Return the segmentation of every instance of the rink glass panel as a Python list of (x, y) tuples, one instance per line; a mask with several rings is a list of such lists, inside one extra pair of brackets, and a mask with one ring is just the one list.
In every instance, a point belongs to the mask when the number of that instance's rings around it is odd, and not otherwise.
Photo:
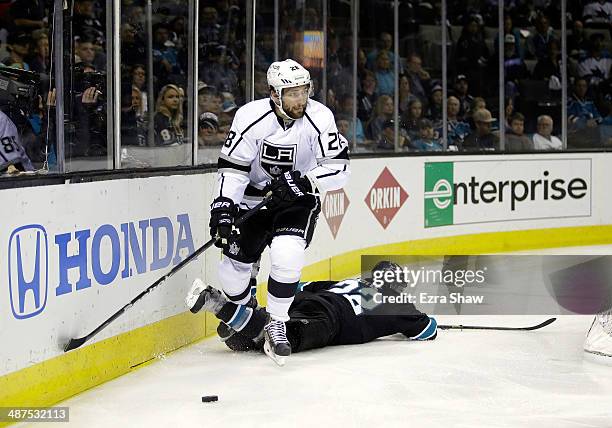
[(122, 6), (120, 32), (121, 45), (120, 64), (121, 81), (120, 92), (121, 111), (120, 118), (120, 142), (119, 159), (122, 168), (138, 168), (188, 165), (192, 164), (193, 151), (192, 118), (188, 116), (192, 109), (193, 97), (188, 96), (194, 80), (190, 68), (193, 52), (189, 50), (189, 38), (193, 36), (189, 27), (192, 8), (187, 1), (174, 1), (160, 0), (142, 6), (138, 3)]
[[(509, 3), (501, 9), (484, 2), (473, 2), (469, 11), (462, 2), (453, 0), (418, 7), (406, 2), (384, 5), (368, 0), (346, 2), (331, 0), (311, 0), (304, 2), (232, 0), (224, 2), (154, 1), (149, 4), (109, 2), (104, 8), (100, 2), (76, 2), (64, 11), (61, 0), (41, 8), (39, 12), (28, 12), (35, 24), (28, 24), (19, 19), (19, 2), (0, 8), (2, 59), (7, 66), (24, 66), (10, 59), (14, 37), (22, 32), (30, 39), (24, 61), (41, 75), (42, 104), (22, 131), (22, 141), (35, 166), (52, 172), (187, 165), (214, 163), (236, 108), (250, 100), (269, 96), (264, 72), (272, 61), (292, 56), (310, 68), (315, 86), (313, 98), (326, 103), (333, 110), (355, 153), (420, 152), (402, 147), (410, 127), (414, 137), (420, 138), (420, 126), (405, 119), (407, 92), (402, 86), (403, 76), (411, 71), (411, 53), (420, 55), (421, 68), (431, 76), (421, 110), (433, 124), (435, 137), (447, 151), (457, 130), (448, 123), (448, 99), (455, 93), (459, 75), (466, 75), (469, 96), (482, 97), (493, 119), (492, 129), (502, 139), (498, 148), (507, 151), (512, 145), (511, 114), (522, 113), (524, 134), (530, 139), (538, 130), (538, 118), (545, 115), (552, 119), (552, 132), (568, 150), (606, 150), (611, 140), (609, 67), (598, 76), (588, 75), (585, 60), (612, 49), (608, 21), (584, 15), (586, 8), (568, 1), (531, 11)], [(372, 135), (371, 114), (360, 112), (360, 94), (369, 69), (376, 74), (375, 64), (366, 64), (381, 47), (391, 53), (391, 78), (386, 82), (393, 102), (393, 148), (378, 148), (380, 128)], [(159, 144), (163, 126), (156, 131), (155, 114), (164, 122), (157, 103), (162, 87), (175, 84), (181, 94), (182, 113), (167, 118), (169, 144)], [(65, 120), (56, 125), (54, 105), (47, 95), (59, 82)], [(596, 106), (597, 113), (572, 101), (581, 84), (580, 77), (587, 77), (585, 99)], [(477, 21), (476, 40), (462, 47), (460, 39), (472, 16)], [(59, 5), (62, 12), (63, 37), (53, 38), (52, 10)], [(468, 114), (462, 135), (465, 139), (475, 132), (475, 124)], [(200, 127), (200, 115), (209, 112), (217, 116), (218, 129), (203, 120)], [(45, 57), (63, 61), (63, 79), (58, 79), (57, 70)], [(548, 55), (557, 56), (567, 57), (567, 67), (560, 67), (556, 60), (547, 61)], [(505, 48), (514, 38), (514, 62)], [(544, 31), (553, 42), (539, 43), (539, 35)], [(442, 119), (439, 113), (439, 85), (443, 91)], [(450, 24), (442, 33), (443, 14)], [(93, 97), (84, 95), (89, 88), (95, 88)], [(479, 49), (487, 54), (470, 59)], [(359, 22), (359, 37), (354, 36)], [(51, 47), (46, 53), (46, 39)]]
[(198, 57), (197, 102), (197, 164), (212, 164), (217, 162), (220, 150), (228, 132), (237, 109), (247, 102), (246, 83), (247, 56), (246, 31), (246, 1), (220, 2), (209, 0), (200, 0), (199, 5), (199, 24), (197, 40)]
[(111, 11), (92, 3), (71, 2), (69, 10), (64, 10), (63, 22), (64, 48), (63, 52), (64, 78), (63, 102), (64, 106), (64, 136), (63, 140), (66, 172), (75, 171), (113, 169), (113, 139), (110, 133), (109, 113), (112, 109), (112, 93), (109, 93), (109, 74), (112, 69), (110, 59), (113, 53), (109, 48), (112, 30), (109, 18)]

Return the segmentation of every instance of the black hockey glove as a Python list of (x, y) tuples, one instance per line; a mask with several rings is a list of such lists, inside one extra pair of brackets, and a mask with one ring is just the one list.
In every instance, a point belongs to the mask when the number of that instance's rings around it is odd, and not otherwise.
[(211, 205), (211, 215), (209, 224), (211, 237), (217, 237), (216, 246), (222, 248), (227, 244), (228, 239), (231, 235), (235, 217), (238, 211), (237, 207), (231, 199), (226, 197), (220, 196), (213, 201)]
[(286, 207), (292, 204), (297, 199), (313, 191), (312, 186), (308, 178), (302, 177), (299, 171), (290, 171), (286, 172), (266, 186), (262, 191), (267, 194), (271, 192), (271, 199), (267, 206), (273, 209)]

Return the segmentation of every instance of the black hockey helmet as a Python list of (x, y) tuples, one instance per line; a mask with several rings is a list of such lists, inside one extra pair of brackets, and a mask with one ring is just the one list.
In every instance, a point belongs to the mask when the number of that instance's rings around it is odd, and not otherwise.
[[(384, 272), (388, 271), (395, 272), (401, 271), (403, 268), (398, 264), (394, 262), (388, 260), (384, 260), (377, 263), (372, 269), (369, 278), (365, 278), (365, 282), (372, 286), (375, 286), (373, 279), (377, 271), (378, 272)], [(391, 282), (387, 282), (380, 288), (389, 288), (399, 293), (404, 289), (406, 285), (402, 282), (395, 281)]]

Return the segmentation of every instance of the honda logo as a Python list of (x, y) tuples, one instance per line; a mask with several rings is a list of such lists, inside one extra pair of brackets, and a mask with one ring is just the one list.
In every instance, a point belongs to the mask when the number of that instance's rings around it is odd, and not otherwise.
[(47, 302), (48, 280), (48, 242), (45, 228), (40, 225), (25, 225), (14, 230), (9, 238), (8, 271), (9, 276), (8, 281), (12, 312), (17, 319), (23, 319), (35, 316), (43, 311)]

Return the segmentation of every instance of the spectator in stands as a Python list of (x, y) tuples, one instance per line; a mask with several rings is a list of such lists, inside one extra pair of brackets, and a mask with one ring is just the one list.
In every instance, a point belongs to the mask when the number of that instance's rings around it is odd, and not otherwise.
[(548, 45), (553, 40), (559, 40), (554, 31), (550, 26), (549, 18), (543, 14), (539, 14), (535, 20), (535, 33), (530, 36), (527, 40), (527, 50), (532, 58), (541, 59), (546, 57), (548, 53)]
[(393, 100), (389, 95), (381, 95), (376, 101), (375, 107), (373, 113), (372, 119), (366, 124), (366, 134), (369, 139), (376, 141), (380, 139), (384, 123), (393, 118), (394, 109)]
[(198, 87), (198, 111), (200, 114), (204, 112), (212, 112), (218, 116), (222, 111), (222, 98), (215, 86), (208, 85), (203, 82), (199, 82)]
[(122, 6), (123, 15), (123, 19), (128, 23), (132, 25), (137, 31), (140, 34), (144, 33), (146, 17), (145, 11), (143, 6), (139, 4), (133, 4), (128, 6)]
[(265, 72), (259, 70), (255, 70), (254, 87), (254, 99), (260, 99), (269, 97), (269, 87), (267, 83), (267, 77)]
[(50, 57), (49, 40), (45, 30), (37, 30), (32, 33), (34, 46), (33, 55), (28, 61), (31, 70), (41, 74), (48, 74), (50, 70)]
[(221, 37), (223, 30), (222, 26), (218, 22), (218, 13), (216, 8), (211, 6), (206, 6), (201, 9), (198, 33), (200, 44), (217, 43), (217, 44), (221, 43)]
[[(448, 150), (453, 151), (457, 151), (463, 147), (463, 142), (470, 132), (470, 127), (468, 123), (461, 121), (459, 117), (460, 107), (460, 100), (454, 96), (450, 96), (447, 101), (448, 128), (447, 132), (448, 144)], [(438, 133), (442, 134), (441, 126)]]
[(463, 146), (463, 151), (482, 151), (499, 150), (499, 136), (491, 132), (492, 124), (495, 121), (488, 109), (485, 108), (474, 111), (472, 116), (476, 130), (465, 139)]
[(510, 125), (510, 129), (506, 129), (506, 136), (505, 151), (510, 152), (519, 152), (532, 151), (534, 148), (533, 143), (524, 133), (524, 124), (525, 116), (518, 112), (511, 115), (509, 119)]
[[(394, 131), (395, 123), (393, 119), (388, 119), (390, 120), (385, 121), (383, 125), (381, 134), (378, 140), (376, 148), (380, 150), (395, 150), (394, 135)], [(400, 131), (398, 147), (401, 149), (409, 149), (409, 139)]]
[(588, 86), (586, 79), (582, 78), (577, 78), (574, 84), (574, 91), (568, 103), (568, 107), (567, 111), (568, 115), (568, 120), (570, 124), (580, 129), (583, 128), (594, 128), (603, 120), (595, 104), (591, 99), (587, 98)]
[(8, 67), (17, 68), (25, 70), (30, 70), (30, 65), (24, 61), (29, 52), (31, 40), (30, 35), (22, 31), (10, 33), (7, 40), (8, 44), (9, 57), (4, 60), (3, 64)]
[(586, 24), (590, 24), (597, 23), (606, 24), (609, 26), (612, 21), (612, 2), (608, 0), (596, 0), (586, 3), (583, 10), (582, 16)]
[(155, 143), (158, 146), (165, 146), (178, 145), (184, 143), (184, 135), (182, 127), (183, 115), (182, 99), (184, 95), (182, 89), (177, 86), (172, 84), (168, 84), (163, 87), (158, 96), (156, 104), (156, 112), (154, 117)]
[(224, 141), (224, 134), (219, 133), (219, 122), (216, 114), (209, 112), (199, 114), (198, 131), (198, 144), (200, 147), (211, 146), (220, 146)]
[(442, 86), (436, 84), (432, 89), (431, 99), (425, 116), (433, 122), (435, 128), (438, 129), (442, 121), (443, 97)]
[(605, 108), (607, 112), (606, 116), (602, 120), (602, 122), (599, 127), (600, 131), (600, 140), (602, 144), (606, 147), (612, 147), (612, 97), (606, 97), (604, 109)]
[(481, 93), (484, 84), (485, 77), (485, 73), (488, 63), (488, 59), (490, 54), (485, 42), (483, 30), (478, 17), (472, 16), (465, 25), (456, 46), (455, 53), (455, 62), (458, 72), (467, 75), (470, 80), (470, 84), (476, 91), (476, 93)]
[(93, 65), (97, 69), (104, 69), (106, 64), (104, 63), (100, 64), (101, 61), (97, 57), (96, 51), (96, 47), (94, 44), (94, 40), (92, 36), (86, 33), (85, 35), (79, 36), (75, 39), (75, 63), (84, 62), (84, 63)]
[(571, 35), (567, 35), (567, 47), (568, 55), (576, 59), (581, 59), (585, 58), (589, 50), (589, 42), (586, 37), (583, 23), (579, 20), (574, 21)]
[(591, 35), (589, 39), (590, 43), (590, 48), (589, 55), (578, 64), (578, 72), (579, 76), (585, 78), (591, 87), (594, 89), (605, 80), (610, 79), (610, 70), (612, 66), (612, 60), (603, 49), (603, 42), (604, 38), (603, 34), (597, 33)]
[(504, 67), (506, 84), (510, 83), (513, 84), (515, 92), (518, 90), (518, 84), (520, 80), (525, 79), (529, 77), (529, 72), (526, 65), (517, 52), (515, 46), (516, 41), (515, 36), (511, 34), (507, 34), (504, 39)]
[(75, 34), (82, 37), (84, 34), (89, 34), (93, 42), (99, 46), (104, 46), (105, 36), (105, 27), (97, 17), (96, 14), (95, 2), (92, 0), (75, 0), (74, 7), (73, 26), (73, 30)]
[(407, 111), (401, 116), (402, 123), (401, 121), (402, 128), (406, 130), (411, 141), (416, 139), (420, 136), (419, 123), (423, 116), (423, 104), (420, 100), (416, 99), (409, 103)]
[(577, 78), (574, 84), (574, 90), (572, 95), (568, 102), (567, 115), (568, 113), (568, 144), (584, 146), (596, 146), (600, 144), (600, 132), (597, 128), (603, 119), (600, 114), (594, 102), (587, 97), (588, 89), (588, 84), (585, 78)]
[(561, 80), (561, 53), (559, 43), (557, 40), (552, 40), (548, 46), (548, 54), (545, 58), (538, 60), (533, 73), (533, 78), (537, 80), (549, 80), (554, 77), (560, 82)]
[(201, 73), (203, 80), (209, 84), (215, 86), (220, 92), (225, 92), (238, 93), (238, 78), (231, 65), (233, 53), (227, 50), (226, 46), (210, 44), (207, 50), (205, 69)]
[(129, 84), (127, 85), (122, 85), (121, 110), (121, 116), (120, 120), (121, 128), (121, 145), (131, 145), (146, 146), (146, 131), (143, 120), (142, 106), (141, 103), (142, 101), (140, 91), (136, 88)]
[(425, 70), (423, 69), (421, 57), (418, 54), (414, 53), (409, 55), (407, 65), (408, 72), (407, 73), (410, 80), (410, 84), (412, 93), (419, 98), (422, 102), (426, 102), (428, 98), (431, 78), (430, 74)]
[(339, 42), (338, 37), (334, 35), (328, 44), (328, 55), (326, 71), (327, 73), (327, 85), (332, 88), (336, 94), (344, 94), (352, 91), (352, 66), (344, 66), (340, 58), (342, 57), (341, 53), (339, 50)]
[(138, 89), (141, 99), (141, 106), (143, 114), (148, 111), (148, 97), (146, 83), (146, 71), (144, 65), (140, 64), (135, 64), (132, 68), (131, 73), (132, 83), (132, 87)]
[(416, 140), (412, 140), (410, 145), (414, 150), (419, 151), (443, 151), (443, 147), (438, 138), (435, 138), (435, 134), (434, 129), (432, 122), (428, 119), (421, 119), (419, 122), (419, 136)]
[(466, 76), (461, 74), (456, 77), (455, 81), (453, 94), (459, 101), (460, 105), (460, 109), (458, 115), (459, 118), (462, 119), (467, 116), (470, 110), (471, 105), (475, 97), (469, 94), (469, 85), (468, 80)]
[[(338, 130), (349, 142), (351, 151), (363, 151), (365, 148), (365, 136), (363, 132), (363, 127), (355, 129), (355, 135), (353, 135), (352, 121), (350, 116), (343, 113), (335, 115), (336, 119), (336, 123)], [(358, 123), (362, 126), (360, 120)]]
[[(510, 35), (514, 36), (514, 41), (515, 51), (521, 59), (524, 59), (523, 47), (520, 41), (521, 39), (521, 35), (519, 29), (514, 27), (512, 16), (509, 14), (505, 14), (504, 19), (504, 38), (506, 35)], [(499, 33), (495, 36), (494, 45), (494, 49), (497, 55), (498, 51), (499, 42)]]
[(411, 87), (410, 78), (405, 74), (401, 74), (399, 80), (399, 110), (400, 114), (405, 112), (408, 108), (408, 104), (413, 100), (418, 99), (411, 91)]
[(175, 47), (170, 41), (170, 33), (168, 25), (164, 23), (159, 23), (154, 26), (153, 31), (154, 36), (153, 47), (154, 74), (158, 80), (158, 84), (161, 85), (171, 80), (171, 75), (181, 74), (178, 58), (178, 53)]
[(378, 96), (383, 95), (393, 95), (395, 88), (395, 77), (390, 59), (390, 54), (386, 51), (380, 51), (376, 60), (375, 73), (377, 82), (376, 95)]
[[(342, 134), (348, 139), (352, 137), (352, 128), (353, 96), (349, 94), (342, 94), (340, 98), (338, 105), (338, 114), (344, 116), (348, 120), (348, 124), (350, 131), (349, 135)], [(355, 131), (355, 142), (358, 144), (363, 144), (365, 141), (365, 134), (362, 121), (356, 116)]]
[(553, 119), (547, 115), (542, 115), (537, 118), (537, 132), (533, 136), (534, 149), (539, 151), (550, 150), (562, 150), (562, 144), (561, 140), (552, 134), (553, 126)]
[(366, 71), (368, 71), (367, 66), (367, 57), (364, 50), (361, 48), (359, 48), (357, 54), (357, 73), (359, 85), (358, 90), (361, 90), (361, 83), (360, 83)]
[(41, 29), (47, 26), (46, 0), (16, 0), (10, 7), (10, 12), (16, 31), (20, 31), (29, 32), (37, 29)]
[(477, 129), (473, 118), (473, 114), (478, 110), (482, 109), (486, 109), (486, 101), (481, 97), (474, 97), (467, 114), (464, 116), (464, 120), (470, 125), (471, 129)]
[(333, 112), (331, 113), (336, 113), (337, 111), (338, 105), (338, 101), (335, 92), (332, 88), (328, 88), (326, 94), (325, 101), (325, 105)]
[(374, 69), (378, 60), (379, 52), (387, 52), (389, 56), (390, 63), (393, 64), (394, 59), (393, 46), (393, 39), (391, 34), (387, 32), (381, 32), (377, 41), (377, 47), (372, 50), (367, 56), (367, 64), (370, 69)]
[(362, 76), (361, 81), (361, 91), (357, 94), (358, 104), (357, 115), (363, 123), (367, 123), (371, 120), (374, 106), (376, 101), (376, 95), (375, 95), (377, 83), (375, 74), (373, 72), (366, 70)]
[(146, 43), (142, 40), (140, 38), (136, 29), (132, 24), (126, 22), (121, 25), (121, 57), (123, 65), (132, 66), (136, 64), (143, 64), (147, 61), (146, 48)]
[(179, 51), (187, 48), (186, 43), (184, 39), (186, 34), (185, 23), (185, 16), (175, 16), (170, 23), (170, 39), (171, 41)]

